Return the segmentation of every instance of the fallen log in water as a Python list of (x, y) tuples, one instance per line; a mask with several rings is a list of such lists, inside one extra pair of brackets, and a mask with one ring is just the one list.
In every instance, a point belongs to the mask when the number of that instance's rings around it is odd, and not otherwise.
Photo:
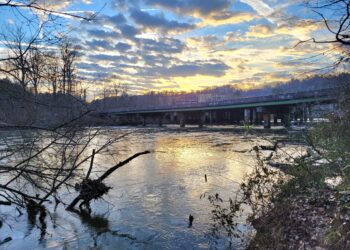
[(10, 237), (5, 238), (4, 240), (0, 240), (0, 245), (2, 245), (12, 240), (12, 238)]
[[(80, 193), (69, 205), (66, 209), (72, 211), (79, 201), (81, 201), (80, 207), (84, 205), (89, 206), (90, 201), (94, 199), (98, 199), (108, 192), (111, 188), (104, 184), (103, 181), (105, 179), (116, 170), (130, 162), (132, 160), (142, 155), (151, 153), (149, 151), (144, 151), (135, 154), (132, 156), (110, 168), (101, 176), (98, 179), (92, 180), (89, 177), (92, 168), (93, 162), (93, 156), (88, 173), (86, 177), (79, 186)], [(94, 151), (93, 154), (94, 156)]]
[(11, 204), (12, 203), (8, 201), (4, 201), (0, 200), (0, 205), (10, 206)]

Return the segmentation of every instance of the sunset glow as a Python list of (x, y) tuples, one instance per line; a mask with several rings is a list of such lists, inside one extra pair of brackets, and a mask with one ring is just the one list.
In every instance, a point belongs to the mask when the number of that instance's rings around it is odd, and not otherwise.
[[(325, 37), (324, 26), (317, 15), (303, 6), (303, 1), (276, 0), (207, 0), (203, 1), (193, 0), (176, 0), (172, 1), (162, 0), (137, 0), (129, 1), (119, 0), (109, 1), (82, 0), (78, 1), (50, 1), (55, 9), (77, 14), (98, 12), (96, 18), (89, 23), (67, 17), (65, 22), (75, 43), (80, 45), (82, 53), (77, 64), (84, 85), (88, 87), (90, 95), (97, 95), (102, 89), (112, 85), (121, 83), (127, 86), (129, 93), (138, 94), (150, 91), (160, 91), (165, 90), (182, 91), (199, 90), (204, 88), (231, 84), (244, 89), (265, 84), (284, 82), (294, 78), (305, 77), (329, 63), (332, 55), (322, 53), (332, 45), (307, 43), (295, 47), (298, 41), (320, 36)], [(3, 12), (0, 19), (2, 25), (16, 25), (12, 17), (20, 14)]]

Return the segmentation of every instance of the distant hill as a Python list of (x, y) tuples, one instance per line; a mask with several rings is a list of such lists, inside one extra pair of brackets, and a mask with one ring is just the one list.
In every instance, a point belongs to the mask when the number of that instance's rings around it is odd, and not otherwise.
[(234, 87), (235, 86), (228, 85), (207, 90), (200, 91), (197, 93), (225, 94), (229, 93), (233, 94), (237, 94), (243, 97), (252, 97), (272, 95), (273, 94), (294, 93), (306, 91), (312, 91), (330, 88), (333, 88), (338, 81), (346, 76), (350, 78), (350, 74), (342, 74), (337, 76), (325, 76), (327, 77), (318, 76), (302, 80), (292, 80), (286, 83), (282, 83), (274, 86), (265, 86), (248, 90), (241, 90)]

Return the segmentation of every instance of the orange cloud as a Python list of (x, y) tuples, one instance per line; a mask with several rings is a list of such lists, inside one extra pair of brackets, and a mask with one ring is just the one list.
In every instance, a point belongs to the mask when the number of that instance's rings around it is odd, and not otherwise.
[(251, 37), (256, 37), (261, 38), (270, 37), (275, 35), (272, 27), (268, 25), (258, 24), (259, 25), (251, 26), (250, 25), (249, 30), (246, 34), (246, 36)]

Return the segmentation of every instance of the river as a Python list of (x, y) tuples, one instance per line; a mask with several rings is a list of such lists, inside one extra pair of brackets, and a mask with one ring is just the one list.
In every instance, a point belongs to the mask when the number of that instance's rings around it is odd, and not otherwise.
[[(105, 181), (109, 186), (113, 187), (103, 200), (94, 201), (91, 206), (92, 212), (90, 216), (67, 212), (61, 203), (55, 211), (49, 204), (49, 213), (46, 219), (47, 226), (45, 238), (40, 241), (40, 229), (36, 226), (30, 225), (26, 215), (19, 216), (13, 207), (0, 206), (0, 213), (5, 214), (3, 226), (0, 230), (1, 239), (11, 235), (12, 240), (2, 246), (8, 249), (197, 249), (226, 249), (228, 240), (224, 234), (218, 239), (211, 234), (212, 221), (210, 212), (212, 208), (207, 198), (199, 198), (205, 193), (210, 194), (219, 193), (225, 200), (234, 195), (244, 177), (255, 163), (254, 153), (246, 152), (258, 142), (254, 137), (235, 132), (228, 127), (199, 129), (157, 128), (129, 128), (102, 128), (103, 136), (117, 137), (124, 133), (133, 132), (113, 145), (114, 150), (112, 155), (96, 155), (93, 176), (98, 176), (101, 171), (139, 151), (152, 150), (152, 154), (141, 156), (115, 172)], [(237, 221), (242, 232), (249, 232), (253, 229), (246, 223), (246, 212)], [(66, 189), (60, 191), (61, 197), (71, 199), (72, 194)], [(193, 227), (188, 227), (189, 213), (194, 216)], [(238, 238), (234, 243), (234, 248), (243, 248), (242, 243)], [(207, 174), (207, 183), (203, 176)]]

